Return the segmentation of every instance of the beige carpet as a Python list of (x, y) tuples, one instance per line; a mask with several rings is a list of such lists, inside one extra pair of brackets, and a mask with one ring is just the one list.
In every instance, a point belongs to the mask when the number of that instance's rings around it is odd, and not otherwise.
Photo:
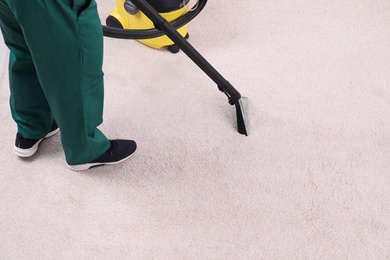
[[(138, 143), (139, 149), (134, 157), (120, 165), (103, 167), (80, 173), (68, 170), (58, 135), (41, 143), (39, 152), (32, 159), (22, 160), (13, 155), (12, 150), (16, 128), (10, 116), (8, 101), (9, 91), (5, 72), (1, 79), (0, 101), (0, 259), (265, 259), (390, 259), (390, 2), (385, 0), (271, 1), (248, 0), (239, 2), (211, 0), (198, 17), (190, 23), (190, 43), (236, 88), (251, 101), (251, 134), (248, 138), (237, 133), (234, 109), (212, 81), (182, 52), (174, 55), (165, 50), (155, 50), (131, 40), (105, 39), (105, 69), (106, 91), (104, 122), (100, 128), (111, 138), (134, 138)], [(102, 20), (109, 14), (116, 1), (99, 1)]]

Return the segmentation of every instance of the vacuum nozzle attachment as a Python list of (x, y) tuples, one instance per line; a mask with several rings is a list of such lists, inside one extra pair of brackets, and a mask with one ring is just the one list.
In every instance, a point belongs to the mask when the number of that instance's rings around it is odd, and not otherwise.
[(235, 105), (236, 109), (237, 124), (238, 132), (247, 136), (250, 134), (249, 104), (249, 100), (247, 97), (243, 97), (229, 82), (223, 79), (216, 71), (212, 76), (217, 76), (221, 77), (218, 80), (221, 84), (218, 85), (218, 89), (222, 92), (228, 97), (228, 101), (230, 105)]
[(250, 133), (250, 126), (249, 107), (249, 99), (246, 97), (241, 97), (235, 104), (236, 110), (237, 120), (237, 124), (238, 132), (241, 134), (245, 134), (247, 137)]

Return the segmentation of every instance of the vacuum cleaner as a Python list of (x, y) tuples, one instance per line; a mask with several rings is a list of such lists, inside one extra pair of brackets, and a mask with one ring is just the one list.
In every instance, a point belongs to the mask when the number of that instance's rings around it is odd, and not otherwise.
[[(116, 6), (107, 18), (106, 21), (107, 26), (123, 29), (134, 30), (134, 37), (140, 42), (150, 47), (158, 49), (166, 46), (173, 53), (177, 53), (180, 49), (170, 38), (161, 33), (161, 31), (155, 30), (155, 24), (142, 12), (138, 8), (131, 0), (116, 0)], [(189, 0), (170, 0), (166, 1), (156, 0), (150, 0), (149, 2), (157, 12), (168, 21), (171, 22), (179, 18), (182, 20), (180, 26), (177, 30), (180, 34), (186, 38), (188, 38), (188, 17), (185, 19), (181, 18), (189, 11), (188, 3), (189, 5)], [(146, 33), (148, 35), (142, 35), (142, 33)], [(194, 9), (198, 10), (199, 6)]]
[(103, 30), (103, 36), (124, 39), (135, 39), (144, 44), (153, 48), (161, 48), (167, 46), (171, 52), (175, 53), (181, 50), (209, 76), (217, 85), (219, 90), (225, 94), (228, 98), (229, 104), (234, 105), (236, 109), (237, 125), (238, 132), (247, 136), (250, 134), (249, 122), (249, 101), (247, 97), (243, 97), (188, 41), (188, 23), (199, 14), (206, 4), (208, 0), (200, 0), (191, 8), (189, 8), (189, 0), (116, 0), (116, 6), (109, 15), (106, 20), (106, 26), (102, 24)]

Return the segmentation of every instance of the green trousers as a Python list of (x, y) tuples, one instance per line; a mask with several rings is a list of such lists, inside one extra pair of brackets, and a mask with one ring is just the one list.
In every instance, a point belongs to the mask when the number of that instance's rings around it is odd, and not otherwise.
[(0, 25), (5, 43), (10, 50), (9, 68), (10, 98), (10, 104), (12, 116), (18, 127), (18, 132), (26, 138), (41, 139), (48, 133), (54, 117), (60, 127), (61, 139), (67, 163), (71, 165), (86, 163), (96, 158), (105, 152), (110, 146), (109, 141), (97, 127), (102, 121), (104, 92), (102, 67), (103, 53), (103, 39), (102, 30), (95, 0), (0, 0)]

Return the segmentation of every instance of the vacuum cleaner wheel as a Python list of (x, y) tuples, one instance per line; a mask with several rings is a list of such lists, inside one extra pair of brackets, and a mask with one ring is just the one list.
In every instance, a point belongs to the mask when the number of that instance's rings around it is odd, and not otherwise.
[(174, 54), (179, 52), (180, 50), (180, 48), (175, 44), (168, 46), (169, 51)]
[[(168, 45), (168, 50), (172, 53), (174, 54), (179, 52), (180, 50), (179, 46), (175, 45), (177, 44), (173, 44), (169, 46)], [(189, 34), (188, 33), (185, 35), (185, 39), (188, 39), (189, 38)]]

